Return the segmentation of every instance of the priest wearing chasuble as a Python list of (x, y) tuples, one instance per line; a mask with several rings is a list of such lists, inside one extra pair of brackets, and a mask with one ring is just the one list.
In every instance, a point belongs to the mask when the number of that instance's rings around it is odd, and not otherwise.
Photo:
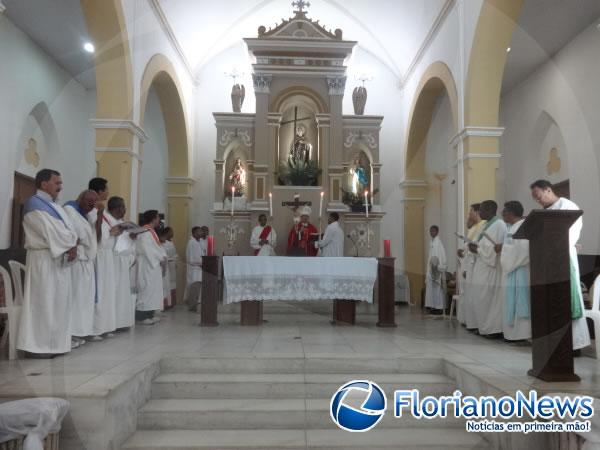
[(305, 206), (301, 209), (300, 221), (294, 225), (290, 231), (288, 236), (287, 255), (290, 256), (317, 256), (318, 250), (313, 243), (318, 239), (318, 231), (316, 227), (309, 222), (311, 211), (311, 207)]

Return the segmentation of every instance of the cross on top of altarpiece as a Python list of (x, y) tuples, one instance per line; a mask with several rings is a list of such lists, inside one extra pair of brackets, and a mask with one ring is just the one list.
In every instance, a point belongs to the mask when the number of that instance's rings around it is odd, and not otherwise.
[(307, 7), (307, 8), (310, 7), (310, 2), (306, 2), (303, 0), (299, 0), (292, 2), (292, 6), (298, 8), (297, 11), (293, 11), (296, 13), (300, 13), (304, 12), (304, 8)]

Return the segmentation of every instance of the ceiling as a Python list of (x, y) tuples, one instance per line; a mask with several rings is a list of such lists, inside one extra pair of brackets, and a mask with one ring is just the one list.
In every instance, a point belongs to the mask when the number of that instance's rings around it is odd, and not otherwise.
[[(330, 29), (342, 28), (345, 40), (357, 40), (360, 48), (374, 56), (398, 78), (403, 78), (444, 6), (448, 0), (312, 0), (307, 15)], [(211, 0), (149, 0), (159, 6), (193, 71), (197, 72), (221, 52), (233, 46), (240, 45), (244, 37), (255, 37), (260, 24), (270, 28), (293, 15), (291, 0), (229, 0), (218, 2)], [(519, 27), (514, 33), (503, 82), (503, 93), (508, 92), (521, 82), (589, 25), (600, 20), (600, 0), (526, 0), (519, 22)], [(79, 0), (2, 0), (6, 8), (5, 14), (62, 67), (88, 89), (95, 88), (93, 56), (83, 51), (82, 46), (88, 39), (86, 26)]]
[(514, 32), (504, 76), (502, 89), (503, 93), (507, 93), (523, 81), (545, 62), (571, 41), (580, 33), (591, 24), (600, 20), (600, 0), (526, 0), (519, 21), (519, 28)]
[[(343, 39), (358, 41), (360, 47), (373, 55), (380, 61), (399, 79), (404, 75), (445, 4), (447, 0), (371, 0), (311, 0), (307, 16), (329, 29), (343, 29)], [(157, 0), (194, 71), (198, 71), (216, 55), (233, 45), (241, 44), (244, 37), (256, 37), (258, 26), (263, 25), (269, 28), (294, 15), (291, 0), (230, 0), (218, 2), (211, 0)]]
[(90, 89), (95, 87), (95, 79), (93, 55), (85, 52), (82, 48), (84, 43), (88, 41), (87, 28), (83, 15), (79, 0), (1, 0), (6, 8), (5, 14), (64, 69), (86, 87)]

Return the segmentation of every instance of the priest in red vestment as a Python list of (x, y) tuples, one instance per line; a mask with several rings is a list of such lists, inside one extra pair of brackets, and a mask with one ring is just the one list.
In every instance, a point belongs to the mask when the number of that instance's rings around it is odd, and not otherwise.
[(294, 225), (290, 231), (288, 238), (287, 253), (288, 256), (316, 256), (318, 251), (314, 246), (314, 242), (318, 240), (318, 231), (316, 227), (309, 222), (311, 212), (311, 208), (307, 206), (304, 206), (301, 211), (300, 221)]

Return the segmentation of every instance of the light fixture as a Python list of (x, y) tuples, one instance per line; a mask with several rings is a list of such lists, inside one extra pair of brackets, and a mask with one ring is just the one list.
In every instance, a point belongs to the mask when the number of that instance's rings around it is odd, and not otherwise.
[(506, 51), (508, 54), (511, 50), (511, 47), (507, 47)]
[(94, 45), (92, 43), (88, 42), (86, 42), (83, 46), (84, 50), (89, 53), (94, 53), (95, 49)]

